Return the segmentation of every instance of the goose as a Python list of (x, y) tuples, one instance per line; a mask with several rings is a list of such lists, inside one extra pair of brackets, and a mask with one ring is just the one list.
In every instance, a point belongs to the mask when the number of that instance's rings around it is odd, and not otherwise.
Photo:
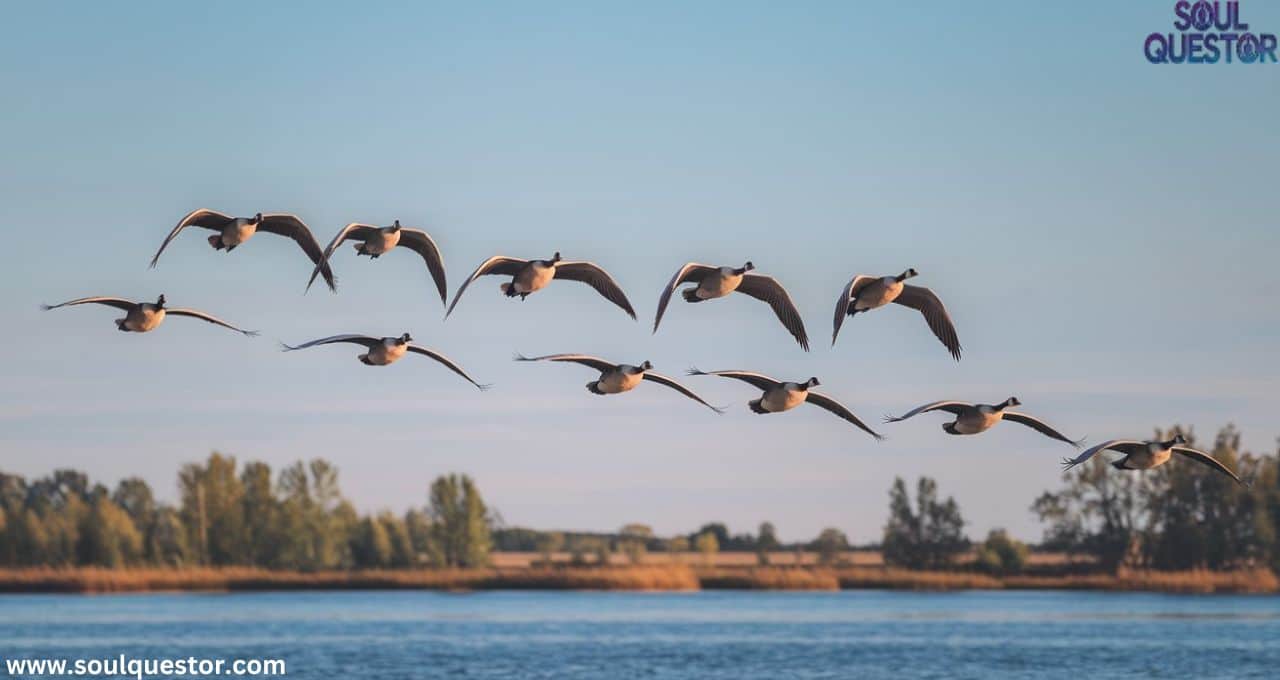
[(617, 364), (589, 355), (568, 353), (556, 354), (534, 357), (527, 357), (517, 353), (513, 359), (523, 362), (545, 361), (578, 363), (600, 371), (600, 379), (586, 384), (586, 389), (596, 395), (618, 394), (630, 391), (646, 379), (673, 389), (719, 414), (723, 414), (724, 410), (708, 403), (692, 391), (670, 378), (652, 371), (653, 366), (651, 362), (646, 360), (637, 365)]
[(939, 339), (957, 362), (961, 357), (961, 347), (952, 320), (940, 299), (928, 288), (904, 284), (906, 280), (919, 275), (915, 268), (909, 268), (897, 276), (874, 277), (860, 274), (853, 277), (843, 289), (836, 303), (832, 341), (833, 346), (846, 316), (852, 316), (894, 303), (920, 311), (934, 335)]
[(229, 253), (261, 231), (288, 237), (296, 242), (320, 271), (330, 289), (336, 292), (336, 281), (318, 243), (306, 225), (297, 216), (280, 213), (257, 213), (252, 217), (234, 217), (208, 209), (198, 209), (183, 217), (168, 235), (150, 262), (150, 267), (155, 267), (161, 254), (173, 239), (187, 227), (194, 226), (212, 230), (219, 233), (208, 237), (208, 241), (215, 250), (225, 250)]
[(206, 313), (192, 309), (166, 307), (166, 298), (162, 293), (154, 303), (146, 302), (135, 302), (118, 297), (95, 296), (76, 299), (54, 305), (40, 305), (46, 311), (63, 307), (94, 303), (113, 307), (126, 311), (125, 317), (115, 320), (118, 331), (143, 333), (156, 330), (167, 316), (182, 316), (196, 318), (250, 336), (258, 335), (256, 331), (243, 330)]
[(1073, 440), (1063, 435), (1042, 421), (1025, 414), (1007, 410), (1010, 406), (1020, 406), (1023, 402), (1012, 396), (1000, 403), (992, 405), (974, 404), (958, 401), (939, 401), (924, 405), (910, 411), (899, 417), (885, 416), (885, 422), (899, 422), (919, 414), (934, 411), (944, 411), (956, 415), (955, 420), (942, 425), (943, 431), (953, 435), (971, 435), (983, 432), (993, 427), (1002, 420), (1007, 420), (1028, 426), (1053, 439), (1067, 443), (1079, 448), (1084, 439)]
[(747, 273), (755, 269), (754, 263), (748, 261), (741, 267), (718, 267), (692, 262), (686, 263), (679, 268), (664, 289), (659, 300), (653, 328), (655, 334), (675, 288), (683, 283), (697, 283), (695, 287), (683, 289), (682, 296), (686, 302), (695, 303), (727, 296), (735, 291), (768, 303), (779, 320), (806, 352), (809, 348), (808, 339), (801, 317), (787, 292), (777, 280), (768, 276)]
[(1125, 455), (1121, 458), (1110, 464), (1118, 470), (1150, 470), (1165, 464), (1172, 458), (1172, 454), (1176, 453), (1228, 476), (1246, 488), (1252, 485), (1248, 482), (1244, 481), (1234, 472), (1208, 453), (1185, 446), (1188, 442), (1183, 435), (1178, 434), (1168, 441), (1146, 441), (1115, 439), (1107, 441), (1086, 450), (1074, 459), (1064, 458), (1062, 462), (1064, 470), (1068, 470), (1087, 461), (1102, 450), (1113, 450)]
[(442, 354), (412, 343), (413, 338), (406, 332), (397, 337), (378, 337), (356, 334), (344, 334), (318, 339), (295, 346), (281, 343), (283, 351), (295, 351), (317, 346), (338, 343), (350, 343), (364, 346), (368, 351), (357, 356), (358, 360), (368, 366), (387, 366), (399, 360), (407, 353), (421, 354), (435, 360), (483, 391), (488, 389), (490, 385), (477, 383), (459, 366)]
[(355, 239), (362, 241), (354, 246), (358, 256), (363, 255), (375, 259), (398, 246), (414, 251), (420, 255), (433, 279), (443, 304), (447, 302), (446, 275), (441, 255), (433, 239), (423, 230), (402, 227), (398, 219), (391, 226), (383, 227), (360, 223), (349, 223), (335, 236), (325, 249), (307, 284), (308, 291), (322, 270), (320, 265), (326, 265), (335, 251), (345, 241)]
[(757, 387), (763, 391), (762, 397), (748, 403), (749, 408), (756, 414), (778, 413), (789, 410), (807, 402), (824, 409), (850, 423), (872, 436), (878, 441), (885, 440), (884, 436), (872, 430), (844, 406), (830, 397), (812, 390), (821, 383), (815, 376), (803, 382), (783, 382), (756, 372), (728, 370), (706, 372), (693, 367), (686, 373), (690, 375), (708, 375), (737, 379)]
[(460, 287), (446, 313), (447, 318), (471, 282), (484, 275), (512, 276), (512, 281), (500, 285), (501, 292), (508, 297), (520, 297), (522, 301), (529, 295), (545, 287), (554, 279), (563, 279), (586, 283), (608, 300), (623, 309), (635, 320), (636, 314), (620, 287), (608, 273), (596, 264), (584, 261), (565, 261), (557, 251), (550, 260), (526, 260), (502, 256), (494, 256), (482, 262)]

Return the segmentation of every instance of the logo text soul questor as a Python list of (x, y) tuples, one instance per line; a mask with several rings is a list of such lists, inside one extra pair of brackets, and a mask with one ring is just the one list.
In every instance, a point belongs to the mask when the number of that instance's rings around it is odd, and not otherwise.
[(1153, 64), (1180, 63), (1213, 64), (1221, 61), (1247, 63), (1277, 63), (1277, 36), (1273, 33), (1254, 33), (1249, 31), (1249, 24), (1241, 22), (1240, 1), (1221, 2), (1216, 0), (1179, 0), (1174, 6), (1174, 27), (1177, 32), (1162, 33), (1156, 32), (1147, 36), (1144, 45), (1144, 52), (1147, 59)]

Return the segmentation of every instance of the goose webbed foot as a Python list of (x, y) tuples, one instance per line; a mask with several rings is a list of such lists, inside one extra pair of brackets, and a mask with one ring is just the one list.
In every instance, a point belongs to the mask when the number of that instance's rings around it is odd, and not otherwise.
[(238, 244), (234, 245), (230, 245), (225, 247), (225, 252), (228, 253), (232, 252), (234, 249), (238, 247)]

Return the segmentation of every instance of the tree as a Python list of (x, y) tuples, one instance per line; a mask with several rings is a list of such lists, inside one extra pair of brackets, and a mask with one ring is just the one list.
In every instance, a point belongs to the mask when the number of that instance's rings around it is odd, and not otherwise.
[(715, 557), (719, 550), (720, 543), (714, 531), (707, 531), (697, 535), (695, 539), (694, 544), (699, 553), (703, 554), (704, 562), (709, 566), (714, 564)]
[(195, 549), (198, 561), (203, 564), (220, 565), (243, 564), (248, 563), (244, 542), (243, 508), (242, 503), (243, 488), (236, 474), (236, 459), (213, 452), (203, 465), (194, 463), (183, 466), (179, 474), (179, 484), (184, 524), (189, 530), (189, 542)]
[(1004, 529), (992, 529), (986, 539), (977, 549), (976, 560), (978, 567), (988, 572), (1001, 575), (1021, 572), (1025, 565), (1029, 552), (1026, 545), (1010, 537)]
[(465, 475), (452, 474), (439, 477), (431, 484), (429, 498), (429, 510), (433, 523), (433, 538), (440, 551), (444, 566), (477, 567), (486, 564), (491, 546), (489, 512), (472, 479)]
[(392, 557), (392, 547), (391, 540), (383, 523), (374, 517), (367, 517), (359, 521), (358, 527), (353, 537), (352, 554), (356, 566), (365, 568), (389, 567)]
[(916, 568), (944, 568), (950, 566), (955, 555), (968, 548), (968, 541), (963, 535), (964, 522), (954, 498), (938, 501), (936, 481), (922, 476), (918, 481), (916, 505), (914, 512), (902, 478), (896, 478), (890, 492), (890, 517), (884, 531), (882, 554), (887, 564)]
[(819, 564), (826, 565), (831, 565), (837, 562), (842, 551), (848, 549), (848, 543), (846, 535), (838, 529), (832, 528), (825, 528), (810, 546), (818, 555)]
[(687, 537), (683, 536), (676, 536), (666, 541), (666, 548), (673, 561), (678, 560), (678, 555), (689, 551), (690, 547), (690, 543)]
[(545, 566), (549, 566), (553, 564), (554, 557), (556, 553), (563, 549), (565, 542), (564, 534), (560, 532), (542, 532), (537, 539), (537, 550), (541, 557), (541, 563)]
[(104, 494), (94, 500), (91, 511), (86, 516), (80, 531), (81, 542), (79, 563), (112, 568), (117, 568), (138, 563), (143, 555), (143, 540), (128, 514)]
[(776, 530), (774, 526), (771, 522), (766, 521), (761, 523), (758, 530), (758, 535), (755, 544), (757, 563), (762, 566), (766, 566), (770, 564), (770, 553), (778, 549), (780, 545), (776, 535)]
[(273, 487), (271, 467), (264, 462), (250, 462), (243, 466), (240, 476), (243, 492), (241, 501), (248, 563), (257, 566), (269, 566), (278, 562), (277, 558), (281, 542), (286, 539), (279, 534), (280, 526), (280, 510)]

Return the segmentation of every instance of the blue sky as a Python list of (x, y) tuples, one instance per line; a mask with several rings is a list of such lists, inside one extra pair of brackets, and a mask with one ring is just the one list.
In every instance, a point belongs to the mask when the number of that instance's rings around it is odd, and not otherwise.
[[(511, 524), (602, 530), (639, 520), (666, 534), (717, 519), (739, 532), (771, 519), (789, 540), (835, 525), (860, 542), (878, 537), (893, 476), (931, 475), (962, 504), (976, 536), (997, 525), (1038, 538), (1029, 503), (1057, 482), (1066, 446), (1011, 425), (971, 439), (943, 435), (938, 415), (886, 427), (882, 445), (814, 407), (766, 418), (746, 411), (751, 389), (732, 381), (690, 377), (687, 384), (731, 411), (721, 418), (657, 385), (603, 399), (582, 389), (594, 375), (580, 366), (512, 364), (511, 353), (587, 352), (680, 375), (686, 367), (753, 369), (783, 378), (821, 377), (826, 391), (869, 420), (944, 397), (993, 403), (1010, 395), (1073, 437), (1142, 437), (1156, 427), (1185, 422), (1205, 436), (1233, 421), (1255, 451), (1274, 447), (1280, 376), (1275, 172), (1280, 65), (1148, 65), (1141, 52), (1147, 33), (1172, 30), (1172, 2), (972, 3), (968, 4), (566, 3), (299, 5), (276, 3), (28, 4), (10, 7), (0, 28), (0, 210), (8, 240), (0, 256), (0, 350), (0, 469), (30, 475), (73, 466), (111, 483), (138, 472), (171, 499), (177, 467), (214, 449), (275, 464), (321, 455), (338, 463), (346, 493), (363, 510), (421, 505), (430, 477), (450, 470), (470, 473)], [(199, 234), (183, 234), (151, 272), (146, 262), (176, 220), (192, 209), (297, 212), (325, 242), (348, 220), (426, 227), (442, 246), (452, 291), (489, 254), (595, 260), (615, 274), (642, 316), (637, 324), (580, 285), (558, 284), (520, 304), (499, 297), (496, 277), (476, 282), (447, 324), (425, 271), (405, 252), (371, 262), (344, 248), (334, 259), (341, 294), (301, 293), (311, 267), (289, 242), (265, 235), (230, 255), (212, 252)], [(739, 263), (748, 259), (786, 284), (805, 318), (815, 351), (803, 354), (762, 305), (741, 296), (694, 307), (674, 300), (657, 335), (648, 333), (659, 291), (681, 262)], [(826, 342), (835, 295), (854, 272), (893, 273), (911, 265), (947, 301), (967, 353), (957, 366), (909, 309), (889, 308), (848, 322), (835, 349)], [(426, 360), (368, 369), (345, 346), (281, 355), (276, 344), (350, 331), (389, 336), (407, 330), (496, 387), (483, 395)], [(37, 305), (97, 293), (150, 299), (163, 291), (173, 305), (198, 307), (264, 333), (254, 340), (182, 319), (142, 337), (115, 332), (109, 307), (38, 312)], [(1256, 31), (1280, 32), (1280, 5), (1252, 0), (1241, 11)]]

